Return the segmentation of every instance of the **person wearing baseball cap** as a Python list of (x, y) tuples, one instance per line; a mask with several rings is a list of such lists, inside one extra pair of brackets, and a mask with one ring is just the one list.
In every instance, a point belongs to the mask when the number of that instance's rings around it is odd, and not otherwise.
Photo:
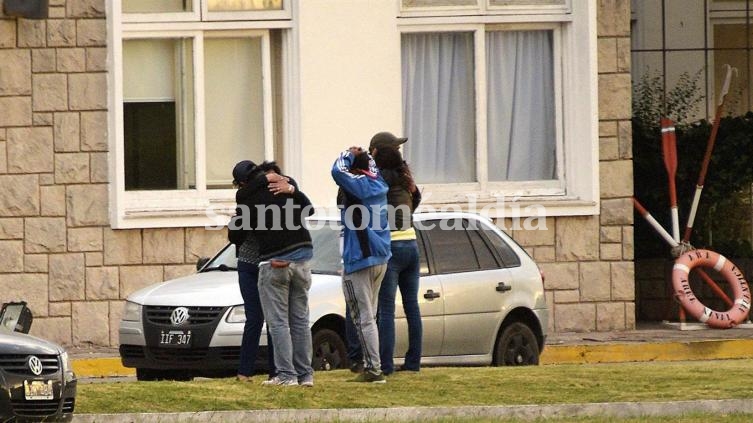
[(397, 137), (393, 134), (385, 131), (376, 133), (371, 139), (369, 146), (369, 153), (373, 156), (376, 150), (380, 148), (387, 147), (392, 147), (397, 148), (408, 140), (407, 138), (403, 138)]

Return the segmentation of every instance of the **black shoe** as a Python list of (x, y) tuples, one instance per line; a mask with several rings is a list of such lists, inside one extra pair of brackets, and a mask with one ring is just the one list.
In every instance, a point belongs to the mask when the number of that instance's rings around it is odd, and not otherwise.
[(364, 371), (364, 366), (363, 362), (358, 361), (360, 362), (352, 362), (350, 366), (350, 371), (357, 374), (365, 372)]
[(380, 371), (366, 370), (354, 379), (355, 382), (376, 383), (387, 383), (384, 374)]

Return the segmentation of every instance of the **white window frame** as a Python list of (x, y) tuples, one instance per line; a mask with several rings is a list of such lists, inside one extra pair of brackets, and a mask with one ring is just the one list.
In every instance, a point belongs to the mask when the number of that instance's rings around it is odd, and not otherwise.
[[(124, 22), (120, 0), (107, 1), (112, 10), (108, 10), (108, 26), (109, 61), (112, 65), (108, 76), (109, 94), (108, 99), (110, 112), (108, 116), (109, 139), (110, 223), (114, 229), (139, 228), (204, 226), (222, 224), (235, 208), (235, 189), (206, 189), (206, 182), (204, 77), (203, 39), (215, 37), (239, 37), (260, 38), (262, 50), (263, 105), (265, 160), (275, 160), (275, 153), (270, 30), (291, 27), (291, 21), (259, 21), (195, 22), (183, 20), (172, 22), (155, 20), (155, 14), (131, 14), (131, 18), (148, 15), (149, 22), (137, 21)], [(193, 38), (194, 141), (195, 151), (196, 189), (125, 191), (125, 181), (123, 102), (123, 65), (122, 48), (124, 40), (139, 39), (163, 39), (167, 38)], [(287, 87), (295, 71), (290, 56), (283, 53), (283, 86)], [(286, 133), (298, 133), (287, 123), (295, 120), (287, 117), (296, 110), (288, 105), (283, 111)], [(283, 36), (286, 51), (291, 51), (288, 47), (293, 41), (291, 35)], [(280, 143), (287, 149), (291, 141), (286, 138)], [(292, 90), (285, 87), (283, 95), (292, 95)]]
[(507, 5), (493, 5), (491, 0), (477, 0), (475, 5), (458, 5), (436, 6), (412, 7), (403, 7), (403, 0), (396, 0), (398, 12), (401, 17), (442, 16), (461, 16), (465, 15), (478, 17), (478, 15), (540, 15), (553, 14), (558, 15), (570, 13), (572, 0), (565, 0), (563, 4), (559, 5), (537, 5), (533, 4)]
[[(488, 13), (482, 16), (446, 16), (435, 12), (433, 17), (424, 16), (431, 12), (409, 13), (402, 12), (398, 23), (401, 33), (461, 31), (474, 33), (476, 128), (476, 182), (453, 184), (422, 184), (425, 195), (421, 203), (434, 207), (445, 206), (462, 207), (472, 201), (479, 208), (486, 207), (485, 212), (492, 217), (511, 217), (541, 215), (541, 208), (528, 206), (542, 205), (547, 216), (594, 215), (599, 213), (598, 79), (596, 61), (596, 8), (593, 2), (581, 2), (572, 11), (569, 0), (566, 7), (560, 7), (556, 13), (544, 13), (536, 8), (529, 14)], [(557, 140), (557, 181), (487, 182), (487, 172), (486, 89), (485, 33), (496, 30), (532, 30), (537, 29), (552, 30), (555, 65), (556, 132)], [(554, 10), (548, 5), (547, 11)]]

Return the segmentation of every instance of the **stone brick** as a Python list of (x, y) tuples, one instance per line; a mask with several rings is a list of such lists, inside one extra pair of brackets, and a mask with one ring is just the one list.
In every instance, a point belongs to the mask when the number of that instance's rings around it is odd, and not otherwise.
[(49, 314), (51, 317), (66, 316), (71, 316), (71, 302), (50, 302), (49, 305)]
[(601, 332), (621, 330), (625, 330), (625, 310), (624, 303), (600, 303), (596, 305), (596, 330)]
[(109, 316), (110, 326), (110, 346), (119, 346), (119, 327), (120, 321), (122, 317), (125, 301), (109, 301), (110, 312)]
[(579, 262), (581, 301), (609, 301), (611, 297), (611, 284), (610, 263), (606, 262)]
[(23, 126), (28, 126), (32, 124), (32, 116), (31, 97), (0, 97), (0, 108), (3, 112), (0, 115), (0, 127)]
[(546, 229), (542, 228), (538, 229), (522, 230), (517, 230), (513, 231), (513, 239), (523, 246), (529, 246), (552, 245), (554, 244), (555, 230), (555, 218), (547, 218), (544, 220)]
[(33, 81), (32, 105), (34, 111), (62, 111), (68, 109), (68, 94), (66, 78), (66, 74), (33, 74)]
[(122, 266), (120, 269), (120, 294), (121, 298), (125, 298), (134, 292), (140, 289), (159, 282), (163, 281), (163, 271), (162, 266)]
[(630, 0), (599, 0), (597, 16), (598, 27), (597, 32), (599, 37), (610, 36), (630, 36), (630, 27), (631, 7)]
[(56, 53), (55, 49), (49, 48), (51, 49), (32, 49), (32, 69), (34, 73), (53, 72), (56, 70)]
[(630, 75), (628, 72), (623, 74), (605, 74), (599, 75), (599, 119), (631, 119), (631, 103), (632, 89)]
[(45, 47), (46, 39), (46, 20), (18, 19), (18, 47), (24, 48), (25, 47)]
[(23, 219), (19, 218), (0, 218), (0, 239), (23, 239), (24, 233)]
[(630, 72), (631, 68), (631, 41), (630, 37), (622, 37), (617, 39), (617, 72)]
[[(76, 20), (58, 19), (47, 19), (47, 45), (50, 47), (71, 47), (76, 45)], [(59, 50), (57, 54), (61, 54)]]
[(102, 251), (103, 247), (103, 231), (101, 227), (89, 227), (85, 228), (68, 228), (68, 251), (75, 252), (81, 252)]
[(88, 185), (82, 185), (68, 186), (66, 195), (67, 213), (67, 219), (68, 225), (72, 227), (81, 226), (96, 226), (108, 224), (108, 210), (109, 210), (107, 185), (103, 184), (90, 184)]
[(55, 185), (48, 186), (44, 186), (40, 187), (41, 216), (65, 216), (66, 211), (65, 190), (65, 186)]
[(102, 73), (83, 73), (79, 74), (70, 74), (69, 80), (70, 106), (71, 110), (95, 110), (107, 108), (107, 91), (106, 74)]
[(85, 19), (83, 20), (77, 20), (77, 46), (106, 46), (106, 23), (104, 19)]
[(180, 228), (171, 228), (169, 229), (144, 229), (143, 234), (143, 261), (145, 264), (158, 263), (168, 264), (169, 263), (184, 263), (184, 229)]
[(555, 304), (578, 303), (580, 299), (580, 292), (577, 290), (559, 290), (554, 292), (554, 300)]
[(615, 160), (619, 158), (619, 140), (615, 137), (600, 137), (599, 140), (599, 156), (600, 160)]
[(38, 215), (39, 211), (39, 194), (38, 179), (36, 175), (0, 175), (0, 216), (31, 216)]
[(555, 248), (552, 246), (542, 246), (538, 247), (535, 247), (533, 257), (537, 263), (554, 262), (555, 260)]
[[(4, 174), (7, 173), (7, 145), (5, 141), (0, 141), (0, 174)], [(5, 130), (1, 130), (4, 132), (5, 134)]]
[(186, 276), (196, 273), (196, 269), (195, 265), (188, 264), (186, 265), (168, 265), (164, 267), (164, 279), (167, 280), (175, 279)]
[(599, 251), (599, 222), (597, 217), (585, 216), (587, 217), (562, 217), (557, 219), (556, 224), (556, 240), (555, 244), (557, 261), (593, 260), (598, 259)]
[(600, 121), (599, 124), (599, 137), (617, 137), (617, 122), (613, 121)]
[(595, 330), (596, 326), (596, 312), (595, 305), (591, 303), (583, 303), (579, 304), (558, 304), (554, 309), (555, 324), (554, 328), (556, 332), (587, 332)]
[(26, 273), (22, 274), (11, 274), (0, 276), (0, 292), (2, 292), (2, 301), (7, 302), (26, 301), (35, 319), (34, 323), (32, 327), (36, 324), (36, 317), (44, 317), (48, 315), (48, 297), (47, 295), (48, 279), (46, 274), (39, 274)]
[(618, 262), (616, 263), (611, 263), (611, 268), (612, 300), (623, 301), (633, 301), (635, 298), (635, 274), (633, 262)]
[(599, 38), (597, 44), (598, 58), (597, 56), (598, 66), (598, 73), (612, 73), (617, 71), (617, 43), (615, 38)]
[(53, 141), (52, 128), (48, 127), (34, 127), (32, 128), (12, 128), (8, 130), (7, 152), (8, 158), (8, 171), (12, 173), (50, 172), (54, 169), (53, 164)]
[(0, 48), (11, 48), (16, 47), (16, 20), (8, 20), (0, 19)]
[(80, 144), (80, 132), (79, 113), (54, 113), (54, 147), (56, 152), (76, 152), (80, 151), (79, 142)]
[(50, 301), (78, 300), (85, 300), (85, 268), (84, 255), (81, 253), (71, 253), (67, 254), (53, 254), (49, 256), (49, 297)]
[(119, 271), (118, 267), (91, 267), (86, 269), (86, 298), (98, 300), (105, 299), (119, 299)]
[(92, 183), (104, 183), (109, 182), (108, 167), (108, 157), (107, 153), (90, 153), (90, 179)]
[(109, 303), (105, 301), (100, 302), (74, 302), (72, 305), (72, 341), (74, 345), (87, 345), (110, 346), (109, 309)]
[(67, 13), (69, 17), (76, 17), (78, 18), (105, 17), (105, 0), (68, 0), (66, 3)]
[(84, 72), (86, 69), (86, 58), (85, 49), (81, 48), (63, 48), (57, 50), (57, 68), (58, 72)]
[(186, 228), (185, 257), (186, 263), (195, 263), (200, 257), (211, 257), (228, 242), (224, 231), (216, 230), (209, 230), (202, 228)]
[(52, 19), (62, 19), (66, 17), (66, 12), (65, 7), (57, 6), (50, 6), (49, 9), (48, 13), (48, 17)]
[(27, 218), (25, 224), (25, 244), (24, 248), (27, 253), (35, 253), (66, 252), (66, 226), (65, 219), (61, 217), (37, 217), (35, 218)]
[(625, 330), (636, 330), (636, 320), (635, 303), (631, 302), (625, 304)]
[(78, 183), (88, 183), (90, 174), (89, 163), (89, 155), (86, 153), (60, 153), (55, 155), (55, 181), (57, 184)]
[(0, 273), (19, 273), (24, 271), (24, 264), (23, 241), (18, 240), (2, 240), (0, 243)]
[(621, 260), (622, 258), (622, 245), (614, 243), (602, 243), (600, 246), (600, 260), (610, 261)]
[(39, 185), (41, 186), (45, 186), (54, 185), (54, 173), (42, 173), (40, 174), (39, 175)]
[(142, 263), (142, 239), (140, 230), (113, 230), (105, 227), (103, 236), (104, 242), (104, 250), (103, 264), (108, 265), (137, 264)]
[(24, 256), (24, 272), (29, 273), (48, 273), (48, 254), (30, 254)]
[(53, 126), (53, 113), (47, 112), (42, 113), (33, 113), (33, 126)]
[(72, 346), (71, 321), (71, 317), (49, 317), (51, 318), (35, 319), (31, 329), (30, 334), (66, 347)]
[(631, 226), (627, 226), (623, 228), (623, 260), (634, 260), (634, 228)]
[(600, 219), (602, 225), (632, 225), (634, 216), (633, 211), (633, 206), (631, 198), (621, 198), (619, 199), (609, 199), (601, 201), (601, 212)]
[(90, 72), (103, 71), (107, 71), (107, 49), (103, 47), (90, 47), (86, 49), (86, 70)]
[(616, 226), (604, 226), (600, 228), (600, 241), (606, 243), (622, 243), (622, 227)]
[(14, 50), (0, 50), (0, 95), (4, 96), (21, 95), (31, 95), (31, 55), (29, 50), (12, 49)]
[(554, 300), (554, 296), (553, 292), (549, 292), (545, 291), (544, 295), (549, 308), (549, 316), (547, 325), (548, 331), (550, 334), (555, 332), (555, 308), (556, 306)]
[(568, 290), (579, 289), (578, 263), (539, 263), (539, 267), (545, 276), (545, 289), (550, 290)]
[(81, 147), (82, 151), (108, 151), (107, 136), (107, 112), (101, 111), (95, 112), (81, 112)]
[(102, 266), (104, 261), (102, 252), (85, 252), (86, 262), (86, 267), (93, 267)]
[(626, 120), (618, 122), (618, 131), (620, 158), (625, 159), (632, 159), (633, 155), (632, 152), (632, 124), (630, 120)]

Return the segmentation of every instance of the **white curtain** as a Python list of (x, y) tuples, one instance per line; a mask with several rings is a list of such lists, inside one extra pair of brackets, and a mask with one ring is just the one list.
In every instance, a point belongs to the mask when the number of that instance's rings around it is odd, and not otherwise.
[(436, 33), (404, 34), (402, 43), (403, 111), (405, 133), (409, 140), (404, 146), (406, 157), (418, 182), (431, 183), (472, 182), (476, 178), (475, 138), (475, 120), (473, 34), (468, 32)]
[(499, 181), (551, 180), (556, 178), (556, 145), (553, 70), (552, 31), (497, 31), (487, 33), (486, 40), (487, 75), (487, 96), (488, 102), (487, 115), (488, 167), (489, 181)]

